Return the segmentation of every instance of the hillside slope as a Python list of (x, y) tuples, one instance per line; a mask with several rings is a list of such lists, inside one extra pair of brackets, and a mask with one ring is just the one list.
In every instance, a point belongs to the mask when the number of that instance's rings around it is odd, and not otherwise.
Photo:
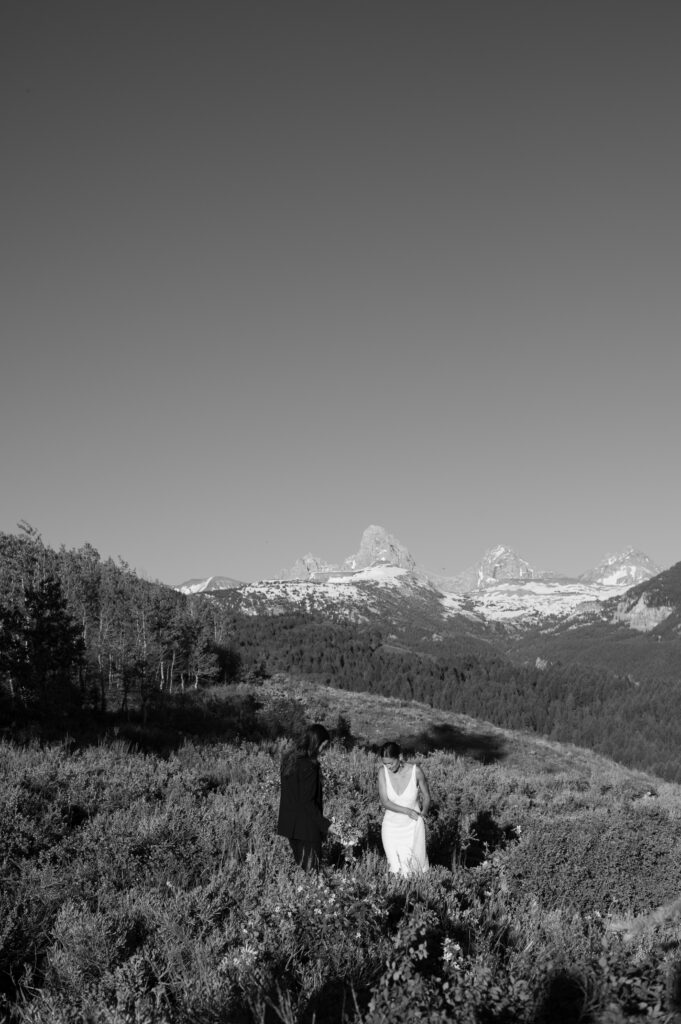
[[(387, 1021), (456, 1021), (516, 1024), (674, 1020), (681, 1003), (675, 980), (680, 969), (677, 895), (681, 886), (681, 789), (580, 751), (497, 730), (461, 716), (437, 716), (424, 705), (345, 694), (283, 676), (261, 686), (220, 687), (215, 696), (226, 708), (250, 701), (262, 735), (245, 733), (228, 742), (185, 742), (164, 757), (133, 749), (119, 737), (83, 747), (0, 743), (0, 810), (3, 816), (3, 942), (0, 946), (0, 1006), (15, 1024), (144, 1021), (166, 1024), (226, 1021), (241, 1024), (278, 1020), (293, 1024), (383, 1024)], [(434, 749), (416, 754), (433, 795), (425, 825), (430, 866), (428, 873), (397, 880), (387, 872), (381, 838), (382, 812), (376, 791), (380, 757), (358, 734), (379, 724), (394, 736), (400, 725), (420, 738), (437, 733)], [(281, 761), (294, 723), (299, 730), (311, 719), (340, 727), (322, 760), (325, 814), (336, 819), (340, 837), (326, 837), (319, 874), (305, 877), (294, 867), (286, 841), (276, 833)], [(467, 742), (466, 750), (438, 744), (455, 734)], [(498, 744), (494, 760), (485, 744), (493, 734)]]
[(530, 662), (538, 658), (551, 662), (585, 665), (609, 670), (641, 682), (658, 682), (662, 680), (678, 680), (681, 667), (681, 562), (609, 600), (585, 606), (572, 615), (516, 637), (506, 648), (507, 653)]
[(677, 793), (681, 809), (681, 787), (673, 783), (666, 783), (653, 774), (628, 767), (585, 747), (556, 741), (526, 731), (509, 729), (465, 714), (434, 708), (424, 703), (364, 692), (347, 691), (282, 672), (251, 691), (263, 706), (273, 705), (284, 696), (299, 702), (308, 721), (320, 721), (333, 731), (341, 724), (360, 745), (377, 751), (385, 741), (397, 741), (407, 751), (419, 756), (439, 750), (485, 764), (499, 764), (518, 772), (555, 774), (566, 772), (615, 779), (641, 795), (661, 786), (669, 786), (668, 793)]

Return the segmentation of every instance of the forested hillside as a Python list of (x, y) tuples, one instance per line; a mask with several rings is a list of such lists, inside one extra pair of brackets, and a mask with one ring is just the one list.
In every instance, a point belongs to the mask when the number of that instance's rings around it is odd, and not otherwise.
[(444, 638), (428, 645), (397, 642), (373, 627), (368, 629), (303, 613), (287, 615), (231, 616), (225, 624), (225, 632), (244, 666), (259, 667), (262, 672), (294, 672), (342, 689), (357, 690), (424, 702), (434, 707), (460, 712), (507, 728), (527, 730), (564, 742), (571, 742), (594, 749), (616, 760), (673, 780), (681, 779), (681, 728), (675, 710), (681, 697), (681, 683), (668, 679), (639, 685), (622, 675), (578, 665), (517, 665), (492, 651), (484, 658), (477, 652), (466, 652), (460, 639), (450, 644)]
[(581, 614), (530, 630), (513, 637), (507, 646), (510, 656), (533, 661), (537, 658), (567, 664), (585, 664), (627, 676), (643, 684), (667, 678), (678, 678), (681, 664), (681, 562), (656, 576), (603, 603), (598, 610), (588, 608)]
[(52, 718), (77, 713), (99, 714), (135, 710), (144, 718), (170, 695), (200, 683), (225, 681), (235, 677), (238, 667), (223, 640), (221, 622), (207, 601), (190, 599), (168, 587), (140, 579), (125, 563), (102, 559), (88, 543), (78, 550), (51, 550), (29, 526), (16, 535), (0, 534), (0, 707), (6, 720), (22, 721), (28, 718)]
[[(368, 626), (318, 613), (240, 615), (216, 596), (187, 596), (165, 586), (140, 579), (124, 562), (104, 561), (90, 544), (74, 551), (49, 549), (29, 526), (14, 535), (0, 534), (0, 714), (5, 728), (32, 721), (52, 730), (75, 717), (100, 723), (133, 718), (143, 726), (162, 725), (182, 694), (200, 694), (204, 687), (285, 672), (341, 688), (419, 701), (497, 724), (589, 747), (614, 759), (671, 780), (681, 780), (681, 724), (676, 713), (681, 694), (681, 682), (663, 677), (640, 684), (625, 675), (572, 663), (515, 663), (474, 637), (468, 646), (465, 636), (424, 639), (423, 629), (402, 629), (397, 639), (389, 622)], [(217, 707), (204, 703), (202, 721), (193, 723), (185, 704), (181, 710), (183, 732), (224, 729)]]

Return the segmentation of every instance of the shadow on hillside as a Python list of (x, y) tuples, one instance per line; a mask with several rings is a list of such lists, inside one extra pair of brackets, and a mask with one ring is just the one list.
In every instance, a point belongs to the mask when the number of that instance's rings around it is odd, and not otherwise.
[[(225, 687), (218, 690), (194, 691), (164, 697), (162, 702), (151, 703), (145, 714), (140, 710), (99, 712), (93, 711), (63, 716), (56, 714), (35, 715), (0, 729), (0, 737), (21, 743), (45, 743), (66, 742), (80, 748), (113, 740), (126, 743), (140, 752), (168, 756), (188, 741), (201, 742), (258, 741), (298, 737), (307, 723), (304, 709), (295, 698), (279, 701), (272, 706), (252, 692), (238, 692)], [(419, 733), (401, 734), (394, 737), (407, 755), (424, 755), (436, 750), (443, 750), (487, 764), (495, 763), (506, 757), (503, 737), (494, 734), (466, 732), (450, 724), (434, 724)], [(335, 728), (329, 727), (332, 737), (349, 749), (356, 745), (365, 746), (360, 739), (352, 735), (349, 724), (340, 714)], [(365, 747), (378, 755), (382, 745), (370, 744)]]
[(503, 760), (506, 756), (505, 744), (502, 737), (494, 734), (466, 732), (448, 724), (437, 724), (417, 734), (402, 734), (394, 738), (406, 754), (428, 754), (436, 750), (443, 750), (464, 757), (469, 757), (484, 764), (490, 764)]
[(202, 743), (251, 741), (256, 742), (297, 735), (305, 725), (304, 711), (294, 702), (269, 710), (250, 692), (232, 692), (225, 687), (219, 691), (193, 691), (165, 697), (163, 702), (150, 705), (144, 714), (138, 707), (127, 711), (83, 711), (67, 715), (41, 713), (14, 719), (8, 727), (0, 727), (0, 738), (21, 744), (44, 744), (67, 743), (70, 748), (83, 748), (109, 742), (127, 744), (130, 749), (142, 753), (168, 757), (187, 742)]

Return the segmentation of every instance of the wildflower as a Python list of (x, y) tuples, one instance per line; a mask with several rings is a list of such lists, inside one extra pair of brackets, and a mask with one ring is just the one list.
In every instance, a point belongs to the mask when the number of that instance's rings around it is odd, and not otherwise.
[(450, 938), (445, 938), (443, 945), (442, 961), (450, 963), (459, 957), (462, 952), (461, 946)]

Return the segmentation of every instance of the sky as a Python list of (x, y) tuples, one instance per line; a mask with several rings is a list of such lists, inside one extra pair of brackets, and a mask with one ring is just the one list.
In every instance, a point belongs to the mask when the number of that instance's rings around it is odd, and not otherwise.
[(345, 0), (341, 3), (210, 0), (4, 0), (0, 17), (0, 531), (12, 533), (25, 520), (53, 547), (92, 544), (104, 558), (122, 559), (144, 577), (172, 584), (217, 573), (246, 581), (275, 577), (308, 552), (335, 563), (357, 551), (365, 527), (380, 524), (410, 550), (420, 568), (454, 575), (496, 544), (507, 544), (535, 567), (577, 574), (631, 545), (665, 568), (681, 560), (679, 441), (681, 434), (681, 131), (681, 6), (677, 0), (573, 0), (565, 4), (516, 0)]

